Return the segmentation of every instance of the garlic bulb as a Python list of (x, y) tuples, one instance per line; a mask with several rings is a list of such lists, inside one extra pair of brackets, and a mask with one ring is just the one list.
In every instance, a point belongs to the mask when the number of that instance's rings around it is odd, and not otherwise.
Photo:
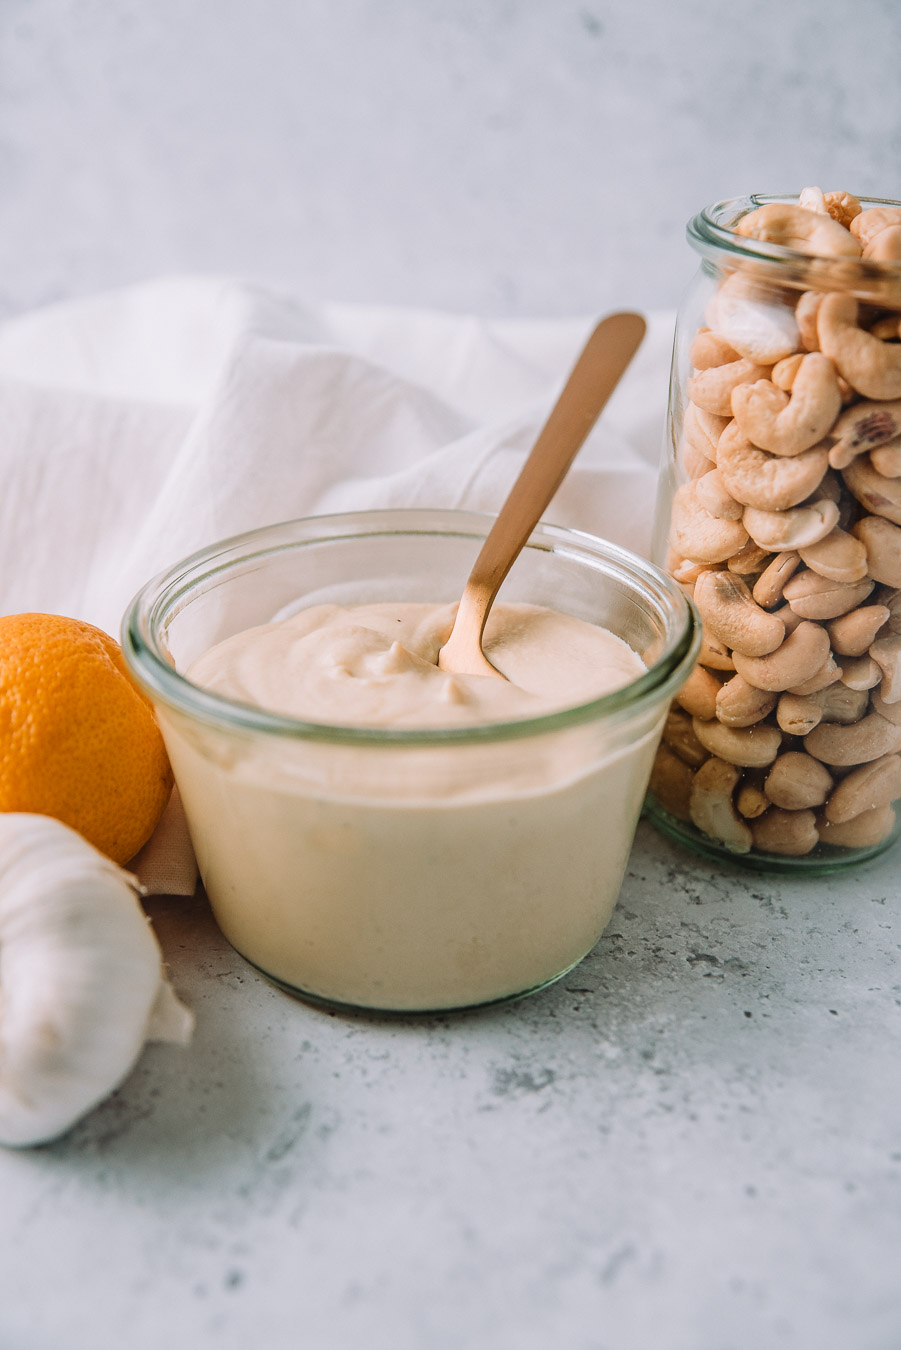
[(0, 814), (0, 1143), (17, 1146), (44, 1143), (60, 1135), (116, 1088), (127, 1076), (149, 1038), (187, 1043), (193, 1030), (193, 1016), (177, 999), (163, 973), (159, 946), (137, 898), (135, 880), (68, 827), (44, 815)]

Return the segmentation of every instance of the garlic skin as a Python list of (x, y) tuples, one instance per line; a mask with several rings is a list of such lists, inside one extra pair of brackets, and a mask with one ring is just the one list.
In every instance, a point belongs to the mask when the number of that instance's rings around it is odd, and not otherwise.
[(135, 880), (70, 828), (49, 817), (16, 813), (0, 813), (0, 1145), (23, 1146), (46, 1143), (63, 1133), (125, 1080), (149, 1038), (188, 1043), (193, 1029), (193, 1015), (177, 999), (163, 973), (160, 948), (140, 904)]

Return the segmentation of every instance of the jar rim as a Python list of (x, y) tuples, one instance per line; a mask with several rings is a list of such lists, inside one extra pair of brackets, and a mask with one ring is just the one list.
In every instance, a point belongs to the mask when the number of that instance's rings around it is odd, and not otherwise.
[(228, 699), (191, 682), (174, 668), (163, 640), (164, 624), (187, 606), (193, 588), (207, 578), (227, 572), (252, 558), (307, 545), (376, 535), (437, 534), (483, 539), (495, 520), (492, 515), (454, 510), (404, 508), (305, 517), (249, 531), (214, 543), (171, 566), (146, 583), (127, 606), (120, 629), (123, 655), (137, 683), (152, 697), (172, 710), (219, 730), (361, 746), (440, 746), (510, 740), (554, 731), (622, 714), (640, 713), (650, 701), (666, 702), (678, 689), (696, 660), (701, 641), (701, 622), (691, 601), (664, 571), (627, 550), (583, 531), (541, 523), (524, 546), (582, 560), (625, 581), (657, 608), (665, 629), (664, 649), (645, 673), (621, 688), (584, 703), (532, 717), (460, 727), (422, 728), (390, 728), (306, 721)]
[[(720, 200), (705, 207), (689, 220), (686, 227), (687, 238), (694, 250), (707, 260), (726, 264), (737, 259), (752, 260), (778, 268), (780, 282), (794, 280), (823, 290), (824, 284), (837, 288), (866, 290), (882, 280), (901, 281), (901, 261), (875, 261), (810, 253), (788, 246), (746, 237), (735, 233), (735, 226), (740, 218), (752, 210), (771, 203), (797, 204), (799, 192), (770, 194), (757, 193)], [(859, 200), (864, 209), (875, 207), (901, 207), (901, 201), (862, 196)], [(832, 279), (811, 275), (813, 266), (821, 267), (824, 262), (830, 264)]]

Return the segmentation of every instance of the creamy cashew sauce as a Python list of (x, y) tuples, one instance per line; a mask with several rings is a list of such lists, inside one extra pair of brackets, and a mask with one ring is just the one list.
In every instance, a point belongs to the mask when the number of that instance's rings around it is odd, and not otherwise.
[[(432, 1010), (480, 1003), (537, 988), (577, 963), (598, 940), (615, 903), (650, 769), (662, 712), (657, 709), (639, 720), (617, 717), (506, 739), (402, 747), (235, 734), (227, 740), (163, 711), (161, 717), (205, 883), (220, 926), (238, 950), (269, 974), (298, 991), (336, 1002), (379, 1009)], [(547, 609), (517, 604), (495, 606), (486, 631), (485, 654), (508, 679), (449, 676), (434, 663), (452, 624), (455, 606), (406, 603), (310, 607), (287, 619), (236, 634), (200, 656), (187, 671), (188, 679), (226, 697), (303, 720), (341, 726), (436, 729), (514, 721), (589, 701), (637, 679), (646, 666), (624, 641), (601, 628)]]
[(226, 697), (303, 720), (342, 725), (406, 728), (433, 728), (505, 721), (538, 715), (592, 700), (633, 680), (645, 669), (642, 661), (623, 640), (605, 630), (556, 611), (525, 604), (497, 605), (489, 616), (482, 650), (506, 679), (451, 675), (437, 668), (439, 650), (450, 634), (457, 606), (406, 603), (354, 606), (318, 605), (287, 619), (239, 633), (201, 656), (187, 673), (192, 681)]

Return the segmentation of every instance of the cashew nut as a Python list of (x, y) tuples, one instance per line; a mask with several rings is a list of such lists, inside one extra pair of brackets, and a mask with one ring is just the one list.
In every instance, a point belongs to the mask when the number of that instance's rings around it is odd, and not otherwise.
[(800, 696), (785, 692), (779, 696), (776, 712), (776, 720), (781, 729), (788, 734), (796, 736), (804, 736), (820, 722), (823, 714), (822, 701), (816, 696)]
[(768, 552), (749, 540), (741, 549), (728, 560), (727, 565), (728, 570), (739, 575), (750, 575), (760, 573), (766, 564), (770, 556)]
[(888, 586), (880, 586), (873, 598), (875, 603), (879, 603), (887, 607), (889, 611), (889, 617), (886, 622), (887, 632), (901, 633), (901, 590), (895, 589)]
[(877, 604), (858, 608), (829, 622), (827, 626), (834, 652), (842, 656), (857, 657), (865, 654), (881, 628), (888, 618), (890, 612), (886, 606)]
[(831, 654), (823, 665), (812, 677), (792, 687), (786, 692), (803, 697), (807, 697), (818, 694), (835, 684), (841, 677), (843, 671)]
[(802, 342), (809, 352), (819, 351), (819, 342), (817, 330), (817, 316), (820, 304), (823, 297), (823, 292), (814, 290), (803, 293), (799, 299), (795, 311), (795, 316)]
[(667, 567), (674, 579), (684, 587), (691, 587), (704, 570), (708, 570), (709, 564), (698, 564), (682, 558), (670, 551), (668, 556)]
[(770, 609), (781, 601), (785, 585), (800, 564), (800, 554), (794, 551), (779, 552), (758, 578), (754, 586), (752, 594), (755, 601), (765, 609)]
[(731, 496), (718, 470), (713, 467), (697, 479), (697, 499), (707, 510), (712, 515), (721, 519), (740, 520), (744, 506)]
[(871, 334), (883, 340), (897, 340), (901, 335), (901, 316), (897, 312), (888, 315), (884, 315), (873, 322), (866, 325)]
[(883, 230), (901, 225), (901, 207), (873, 207), (860, 212), (849, 226), (850, 232), (859, 242), (862, 249), (867, 248)]
[(694, 733), (692, 717), (679, 708), (671, 707), (666, 718), (661, 740), (684, 762), (693, 768), (699, 767), (710, 756)]
[(717, 465), (723, 482), (734, 499), (762, 511), (780, 511), (793, 507), (810, 497), (820, 483), (828, 467), (827, 452), (821, 447), (813, 447), (791, 458), (777, 457), (751, 444), (734, 421), (724, 431), (717, 446)]
[(695, 563), (722, 563), (747, 542), (747, 532), (740, 520), (723, 520), (718, 516), (712, 516), (697, 496), (697, 478), (688, 483), (682, 483), (673, 499), (673, 517), (671, 521), (671, 542), (681, 555)]
[(792, 311), (740, 272), (735, 272), (723, 282), (707, 306), (706, 319), (712, 330), (734, 348), (738, 355), (761, 365), (770, 365), (795, 352), (799, 341), (799, 331)]
[(693, 770), (666, 745), (662, 743), (657, 752), (649, 782), (649, 789), (655, 796), (660, 806), (666, 811), (680, 820), (687, 823), (691, 820), (688, 805), (694, 774)]
[(691, 789), (690, 806), (691, 820), (700, 831), (721, 842), (731, 851), (741, 853), (749, 852), (753, 839), (751, 831), (737, 813), (733, 804), (732, 795), (741, 777), (740, 770), (732, 764), (712, 757), (695, 774)]
[(901, 398), (901, 346), (884, 342), (858, 326), (858, 301), (847, 293), (835, 292), (824, 296), (819, 308), (817, 322), (818, 337), (821, 351), (832, 360), (840, 373), (866, 399), (891, 400)]
[(831, 686), (841, 678), (842, 670), (830, 654), (826, 661), (813, 676), (790, 687), (787, 692), (803, 697), (816, 694)]
[(854, 195), (844, 191), (831, 191), (824, 194), (825, 208), (833, 219), (846, 228), (850, 227), (851, 223), (862, 211), (861, 203)]
[(810, 570), (795, 574), (786, 585), (783, 593), (791, 608), (805, 619), (826, 621), (847, 613), (861, 604), (871, 593), (874, 583), (867, 579), (852, 583), (843, 583), (826, 578)]
[(712, 670), (727, 671), (735, 671), (734, 663), (727, 647), (711, 633), (705, 631), (702, 635), (702, 642), (699, 654), (699, 662)]
[(775, 806), (753, 822), (752, 831), (754, 846), (761, 851), (791, 856), (801, 856), (811, 851), (819, 841), (815, 814), (810, 810), (787, 811)]
[(901, 757), (893, 754), (884, 756), (851, 772), (837, 786), (826, 803), (824, 813), (826, 820), (838, 823), (853, 819), (864, 811), (870, 811), (889, 805), (901, 795)]
[(698, 444), (687, 436), (683, 436), (681, 448), (681, 462), (686, 474), (689, 479), (696, 479), (715, 468), (715, 462), (708, 458)]
[(809, 733), (805, 742), (808, 753), (830, 765), (850, 766), (868, 763), (886, 754), (892, 754), (901, 750), (901, 726), (894, 725), (876, 712), (872, 712), (852, 725), (822, 722)]
[(867, 549), (860, 539), (843, 531), (837, 526), (823, 539), (817, 543), (799, 550), (802, 559), (809, 569), (830, 580), (851, 583), (862, 580), (868, 573)]
[(764, 790), (769, 800), (778, 807), (793, 811), (823, 805), (833, 787), (833, 779), (822, 763), (803, 752), (790, 751), (777, 756), (765, 780)]
[(818, 697), (822, 711), (821, 721), (849, 725), (859, 721), (866, 711), (869, 700), (865, 691), (854, 691), (843, 684), (837, 683), (824, 690)]
[(795, 630), (805, 620), (804, 616), (797, 614), (788, 603), (785, 603), (774, 611), (784, 624), (787, 636)]
[(778, 455), (793, 456), (817, 444), (830, 430), (841, 409), (841, 396), (832, 362), (820, 352), (804, 354), (788, 394), (768, 379), (736, 386), (731, 397), (732, 412), (745, 436), (757, 446)]
[(733, 657), (736, 670), (749, 683), (762, 690), (781, 692), (792, 688), (811, 678), (821, 670), (830, 653), (829, 639), (826, 631), (817, 624), (804, 621), (792, 632), (775, 652), (761, 657), (747, 657), (736, 652)]
[(735, 805), (740, 815), (746, 819), (755, 819), (764, 813), (769, 807), (770, 803), (761, 786), (757, 782), (746, 779), (741, 782), (735, 797)]
[(747, 532), (741, 521), (731, 521), (712, 516), (697, 497), (697, 479), (681, 486), (676, 492), (673, 503), (671, 527), (671, 542), (683, 557), (699, 563), (723, 562), (747, 541)]
[(740, 359), (739, 353), (722, 337), (709, 329), (701, 329), (696, 334), (691, 345), (689, 355), (692, 366), (697, 370), (703, 370), (730, 363)]
[(839, 416), (830, 434), (836, 440), (829, 452), (829, 463), (835, 469), (843, 469), (858, 455), (871, 450), (901, 434), (901, 399), (887, 402), (865, 401), (852, 406)]
[(839, 657), (838, 662), (841, 669), (841, 680), (848, 688), (859, 691), (869, 690), (879, 684), (882, 677), (882, 670), (869, 655), (854, 657)]
[(719, 416), (690, 403), (686, 406), (685, 424), (708, 458), (715, 460), (717, 443), (722, 432), (730, 420), (730, 416)]
[(868, 704), (867, 693), (854, 691), (842, 684), (834, 682), (827, 687), (809, 695), (798, 695), (792, 692), (782, 693), (777, 704), (776, 719), (782, 730), (791, 735), (804, 736), (822, 721), (838, 722), (845, 725), (858, 721), (864, 713)]
[(699, 408), (719, 416), (732, 417), (731, 398), (733, 390), (741, 384), (755, 381), (767, 376), (769, 368), (743, 358), (739, 360), (701, 371), (689, 379), (686, 386), (688, 396)]
[(901, 437), (900, 437), (870, 452), (870, 465), (882, 476), (893, 478), (901, 477)]
[(749, 684), (737, 673), (726, 683), (720, 687), (715, 706), (715, 716), (720, 722), (733, 727), (747, 727), (762, 721), (775, 707), (777, 697), (775, 693), (760, 690)]
[(743, 514), (742, 522), (750, 537), (761, 547), (773, 552), (787, 551), (811, 546), (827, 536), (838, 522), (840, 513), (837, 504), (827, 499), (782, 510), (771, 510), (747, 506)]
[[(863, 257), (868, 262), (901, 262), (901, 225), (890, 225), (886, 229), (882, 229), (870, 242), (863, 251)], [(886, 289), (884, 284), (881, 290), (882, 297), (886, 297)], [(897, 289), (892, 293), (897, 295)]]
[(730, 648), (751, 656), (761, 656), (775, 650), (784, 639), (785, 631), (781, 620), (762, 609), (755, 603), (747, 586), (741, 578), (727, 571), (711, 571), (703, 574), (696, 582), (694, 598), (706, 628)]
[(708, 720), (715, 718), (717, 700), (722, 684), (712, 673), (699, 664), (692, 671), (676, 698), (677, 703), (689, 714)]
[(821, 212), (828, 215), (824, 193), (820, 188), (815, 186), (803, 188), (798, 198), (798, 205), (807, 210)]
[(901, 703), (897, 702), (891, 703), (885, 700), (878, 689), (874, 689), (870, 696), (872, 710), (894, 725), (901, 727)]
[(901, 701), (901, 637), (895, 633), (872, 642), (869, 651), (869, 655), (874, 663), (879, 667), (882, 676), (880, 688), (880, 696), (884, 703), (892, 705)]
[(884, 806), (871, 811), (865, 811), (847, 822), (833, 823), (824, 819), (819, 822), (819, 837), (822, 843), (846, 848), (875, 846), (883, 841), (894, 829), (895, 821), (895, 814), (890, 806)]
[(901, 526), (901, 479), (887, 478), (876, 471), (867, 459), (857, 458), (843, 472), (844, 481), (852, 494), (866, 509), (896, 524)]
[(708, 722), (694, 717), (692, 724), (696, 737), (710, 753), (732, 764), (750, 767), (761, 767), (770, 763), (775, 759), (782, 742), (782, 733), (777, 727), (761, 724), (742, 728), (728, 726), (718, 721)]
[(734, 228), (739, 235), (791, 248), (806, 254), (831, 257), (859, 257), (861, 246), (849, 231), (829, 216), (792, 204), (773, 202), (762, 206), (742, 217)]
[(771, 372), (770, 379), (778, 388), (787, 392), (791, 390), (794, 381), (804, 357), (805, 353), (798, 351), (784, 358), (775, 364)]
[(719, 438), (726, 426), (731, 420), (731, 410), (723, 415), (718, 415), (698, 407), (696, 415), (699, 428), (703, 431), (712, 447), (712, 453), (714, 457)]
[(867, 561), (867, 575), (886, 586), (901, 586), (901, 528), (880, 516), (865, 516), (854, 525), (854, 533), (866, 549)]

